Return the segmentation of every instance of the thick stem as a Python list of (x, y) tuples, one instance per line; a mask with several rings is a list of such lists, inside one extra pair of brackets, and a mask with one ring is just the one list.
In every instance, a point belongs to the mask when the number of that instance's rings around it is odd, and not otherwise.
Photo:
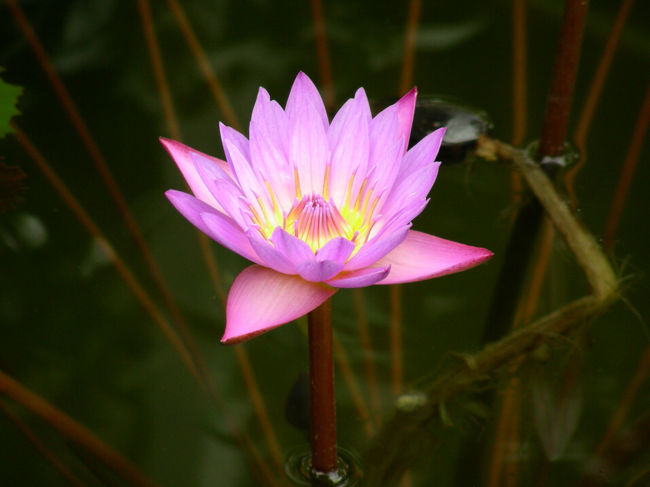
[(333, 349), (333, 340), (331, 320), (331, 302), (328, 300), (308, 315), (309, 337), (310, 385), (311, 434), (312, 466), (317, 473), (327, 473), (335, 471), (337, 467), (336, 424), (334, 386)]
[(539, 157), (562, 155), (565, 151), (566, 135), (580, 55), (582, 39), (589, 0), (566, 0), (565, 4), (563, 22), (551, 82), (547, 99), (539, 147)]

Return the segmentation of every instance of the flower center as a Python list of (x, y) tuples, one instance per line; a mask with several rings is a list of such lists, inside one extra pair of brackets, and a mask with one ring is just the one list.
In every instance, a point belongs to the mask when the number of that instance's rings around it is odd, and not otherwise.
[(286, 231), (293, 234), (308, 244), (312, 250), (317, 251), (331, 239), (341, 236), (352, 240), (354, 236), (354, 230), (331, 201), (326, 201), (321, 195), (311, 195), (302, 197), (299, 203), (294, 206), (287, 215), (283, 226)]

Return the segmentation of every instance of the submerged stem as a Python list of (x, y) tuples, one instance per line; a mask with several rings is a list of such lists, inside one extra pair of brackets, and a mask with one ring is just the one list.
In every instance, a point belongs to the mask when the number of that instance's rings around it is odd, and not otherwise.
[(335, 471), (337, 467), (336, 424), (334, 386), (333, 349), (333, 339), (331, 319), (331, 300), (327, 301), (308, 314), (309, 338), (310, 385), (311, 437), (312, 467), (318, 473), (327, 473)]

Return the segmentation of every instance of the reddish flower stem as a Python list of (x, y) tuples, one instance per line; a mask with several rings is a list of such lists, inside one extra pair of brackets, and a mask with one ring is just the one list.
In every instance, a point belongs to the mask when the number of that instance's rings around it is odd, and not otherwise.
[(539, 156), (557, 156), (565, 153), (565, 142), (576, 77), (578, 69), (584, 27), (589, 0), (565, 0), (564, 14), (558, 49), (553, 70), (551, 83), (547, 100), (540, 140), (539, 151)]
[(337, 465), (336, 430), (335, 398), (334, 393), (333, 339), (331, 320), (331, 302), (328, 300), (308, 315), (309, 339), (310, 383), (311, 437), (312, 465), (315, 471), (321, 473), (335, 472)]

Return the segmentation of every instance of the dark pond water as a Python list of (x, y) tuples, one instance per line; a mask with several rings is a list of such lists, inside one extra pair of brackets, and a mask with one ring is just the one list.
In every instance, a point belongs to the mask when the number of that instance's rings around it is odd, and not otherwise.
[[(274, 485), (258, 472), (263, 463), (276, 478), (274, 460), (306, 445), (300, 378), (308, 369), (305, 319), (270, 332), (237, 349), (219, 345), (225, 315), (194, 230), (163, 197), (164, 190), (183, 187), (182, 178), (156, 138), (172, 135), (152, 68), (138, 1), (18, 1), (112, 174), (183, 317), (217, 394), (205, 393), (106, 254), (106, 241), (124, 261), (165, 320), (175, 321), (101, 176), (17, 21), (15, 8), (0, 7), (0, 64), (4, 81), (24, 88), (14, 120), (103, 233), (92, 237), (13, 134), (0, 139), (0, 158), (25, 172), (23, 196), (0, 217), (0, 369), (87, 428), (137, 466), (150, 480), (161, 486), (235, 486)], [(648, 485), (650, 430), (648, 415), (648, 346), (650, 225), (648, 144), (642, 146), (610, 255), (617, 273), (625, 280), (624, 297), (577, 334), (542, 337), (543, 346), (525, 353), (512, 365), (452, 398), (413, 440), (408, 486), (577, 485), (581, 478), (592, 475), (589, 485)], [(414, 221), (416, 229), (492, 250), (496, 255), (489, 263), (467, 272), (401, 287), (403, 397), (395, 399), (390, 327), (394, 303), (386, 286), (337, 293), (333, 301), (334, 329), (351, 371), (337, 363), (338, 440), (365, 472), (376, 471), (387, 457), (367, 455), (379, 424), (388, 422), (396, 403), (416, 406), (437, 377), (483, 347), (485, 324), (517, 207), (511, 193), (511, 169), (470, 156), (463, 164), (443, 165), (426, 211)], [(259, 85), (283, 104), (295, 75), (302, 69), (321, 85), (310, 2), (182, 1), (184, 12), (242, 127), (246, 127)], [(412, 81), (423, 95), (445, 97), (486, 112), (493, 126), (492, 136), (509, 142), (513, 133), (512, 2), (422, 2)], [(601, 242), (612, 201), (650, 75), (650, 37), (648, 3), (637, 1), (628, 18), (586, 140), (588, 159), (575, 182), (579, 218)], [(330, 2), (323, 5), (337, 108), (361, 86), (378, 103), (398, 96), (408, 7), (396, 2)], [(0, 485), (130, 485), (87, 449), (70, 441), (4, 393), (0, 420)], [(202, 151), (223, 157), (217, 122), (226, 119), (189, 48), (169, 2), (151, 2), (150, 11), (176, 120), (184, 142)], [(527, 123), (522, 146), (535, 140), (539, 134), (564, 2), (549, 0), (526, 1)], [(557, 235), (550, 245), (550, 257), (534, 315), (539, 317), (590, 292), (584, 275), (564, 241)], [(591, 2), (569, 136), (572, 137), (621, 1)], [(209, 248), (217, 263), (221, 293), (247, 264), (243, 259), (215, 244)], [(245, 353), (271, 428), (261, 426), (242, 366)], [(19, 421), (80, 483), (65, 478), (17, 426)], [(605, 450), (595, 456), (615, 413), (628, 404)], [(369, 410), (375, 433), (361, 417), (350, 382), (357, 384), (361, 405)], [(364, 351), (359, 331), (360, 314), (369, 326), (372, 350)], [(517, 383), (512, 407), (504, 413), (500, 402)], [(381, 437), (388, 452), (393, 444), (390, 435)], [(634, 377), (637, 387), (622, 401)], [(523, 280), (528, 290), (533, 264)], [(530, 262), (540, 261), (537, 244)], [(371, 363), (377, 382), (367, 373)]]

